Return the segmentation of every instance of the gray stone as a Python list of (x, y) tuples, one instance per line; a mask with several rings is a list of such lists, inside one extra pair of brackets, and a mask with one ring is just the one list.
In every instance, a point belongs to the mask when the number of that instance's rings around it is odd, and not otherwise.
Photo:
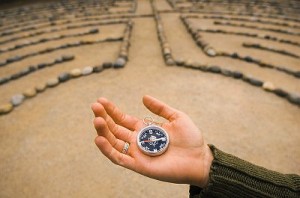
[(99, 33), (99, 29), (95, 29), (97, 28), (89, 30), (89, 33), (94, 34)]
[(289, 94), (285, 91), (279, 88), (275, 89), (272, 91), (277, 95), (281, 97), (287, 97)]
[(175, 61), (171, 58), (169, 58), (166, 60), (166, 64), (170, 66), (171, 66), (175, 65)]
[(114, 65), (110, 62), (104, 62), (102, 66), (103, 66), (104, 69), (110, 68)]
[(24, 101), (25, 97), (23, 94), (16, 94), (18, 95), (14, 95), (11, 99), (11, 104), (14, 106), (18, 106), (19, 105)]
[(243, 74), (241, 72), (235, 71), (231, 74), (234, 74), (232, 76), (237, 79), (239, 79), (243, 77)]
[(295, 94), (289, 94), (288, 99), (291, 103), (295, 104), (300, 106), (300, 96)]
[(1, 79), (0, 77), (0, 85), (4, 84), (8, 82), (9, 82), (10, 78), (6, 77), (2, 77)]
[(248, 82), (253, 85), (256, 86), (262, 86), (263, 84), (263, 82), (257, 79), (253, 78), (249, 78)]
[(13, 105), (10, 103), (6, 103), (8, 104), (4, 104), (0, 106), (0, 115), (9, 113), (10, 112), (13, 110)]
[(212, 66), (208, 68), (208, 72), (209, 71), (213, 73), (220, 73), (221, 71), (220, 67), (216, 66)]
[(93, 72), (98, 73), (103, 71), (103, 66), (97, 66), (93, 67)]
[(70, 73), (73, 78), (75, 78), (81, 76), (82, 74), (81, 70), (76, 68), (76, 69), (71, 70), (71, 72)]
[(64, 55), (60, 58), (64, 61), (69, 61), (74, 59), (76, 57), (73, 55)]
[(54, 87), (58, 85), (59, 83), (59, 82), (58, 78), (52, 78), (47, 81), (47, 86), (50, 87)]
[(126, 64), (126, 60), (124, 58), (120, 58), (120, 56), (115, 62), (114, 64), (114, 68), (123, 68), (125, 65)]
[(221, 69), (221, 73), (225, 76), (229, 76), (228, 77), (232, 76), (232, 72), (229, 70), (225, 69)]
[(58, 78), (60, 82), (64, 82), (68, 81), (71, 77), (71, 75), (69, 73), (65, 72), (60, 74), (59, 74)]

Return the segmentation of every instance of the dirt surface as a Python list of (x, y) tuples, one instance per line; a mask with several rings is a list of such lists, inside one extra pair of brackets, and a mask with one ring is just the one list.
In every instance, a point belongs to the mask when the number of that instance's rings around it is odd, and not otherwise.
[[(123, 111), (140, 118), (152, 114), (143, 107), (141, 99), (143, 95), (150, 94), (187, 113), (202, 130), (207, 141), (221, 149), (251, 162), (282, 173), (300, 173), (300, 109), (286, 100), (264, 90), (235, 79), (174, 66), (167, 66), (163, 60), (154, 17), (135, 17), (130, 43), (129, 60), (124, 69), (108, 69), (100, 73), (78, 78), (49, 89), (33, 98), (29, 99), (9, 113), (0, 117), (0, 197), (146, 197), (188, 197), (188, 185), (180, 185), (165, 183), (147, 178), (114, 165), (102, 155), (94, 144), (96, 133), (92, 125), (93, 115), (90, 106), (99, 97), (104, 96), (115, 102)], [(60, 74), (62, 72), (115, 60), (118, 56), (121, 42), (113, 42), (56, 51), (48, 54), (28, 58), (1, 68), (0, 77), (10, 75), (30, 65), (53, 59), (63, 54), (75, 54), (75, 60), (41, 70), (16, 80), (0, 86), (1, 104), (9, 101), (12, 96)], [(293, 93), (300, 93), (299, 79), (274, 70), (261, 68), (252, 64), (223, 57), (208, 57), (197, 46), (179, 18), (180, 13), (160, 13), (163, 22), (165, 33), (174, 57), (194, 61), (199, 61), (246, 73), (265, 81), (271, 81), (277, 86)], [(203, 33), (204, 37), (218, 50), (237, 51), (242, 54), (255, 56), (274, 64), (278, 63), (294, 70), (299, 70), (300, 59), (293, 58), (278, 54), (243, 48), (240, 43), (252, 40), (278, 48), (283, 48), (300, 55), (299, 47), (268, 41), (251, 38)], [(0, 54), (0, 61), (10, 57), (78, 40), (74, 38), (67, 38), (56, 41), (52, 41)], [(100, 34), (83, 36), (84, 39), (106, 38), (112, 35), (121, 36), (125, 28), (123, 24), (99, 26)], [(150, 2), (145, 0), (139, 0), (135, 14), (153, 14)], [(172, 9), (166, 0), (155, 2), (158, 10)], [(192, 22), (206, 27), (213, 26), (210, 20), (192, 19)], [(299, 37), (276, 33), (278, 36), (300, 42)], [(83, 28), (65, 33), (80, 32), (88, 28)], [(0, 47), (13, 46), (16, 42), (11, 42)], [(231, 29), (242, 30), (242, 28), (225, 27)], [(263, 31), (252, 30), (263, 34)], [(162, 119), (154, 116), (157, 121)], [(28, 39), (33, 40), (40, 37)]]

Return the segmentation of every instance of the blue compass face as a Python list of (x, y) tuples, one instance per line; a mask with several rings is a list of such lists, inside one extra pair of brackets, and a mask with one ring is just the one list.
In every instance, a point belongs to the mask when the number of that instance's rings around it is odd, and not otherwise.
[(141, 150), (146, 154), (151, 155), (153, 156), (162, 154), (167, 148), (168, 147), (169, 139), (168, 135), (165, 130), (159, 127), (155, 126), (149, 126), (143, 129), (142, 129), (138, 135), (138, 145)]

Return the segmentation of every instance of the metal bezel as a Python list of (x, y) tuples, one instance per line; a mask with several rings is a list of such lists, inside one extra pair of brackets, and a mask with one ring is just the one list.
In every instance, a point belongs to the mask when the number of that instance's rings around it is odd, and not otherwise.
[[(162, 128), (158, 126), (154, 125), (149, 125), (149, 126), (142, 128), (139, 132), (137, 136), (137, 144), (139, 149), (145, 154), (151, 156), (157, 156), (163, 154), (167, 149), (169, 145), (169, 136), (167, 132)], [(154, 129), (152, 128), (159, 130), (163, 132), (167, 138), (166, 145), (163, 149), (158, 152), (149, 151), (145, 150), (141, 144), (140, 139), (141, 134), (145, 131), (150, 129)]]

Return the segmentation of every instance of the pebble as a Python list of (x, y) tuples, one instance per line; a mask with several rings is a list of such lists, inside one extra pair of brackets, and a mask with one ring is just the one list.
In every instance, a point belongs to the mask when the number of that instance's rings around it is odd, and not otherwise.
[(65, 72), (60, 74), (59, 74), (58, 78), (60, 82), (64, 82), (68, 81), (71, 77), (71, 75), (69, 73)]
[(73, 69), (73, 71), (72, 69), (70, 73), (71, 75), (71, 76), (76, 78), (77, 77), (81, 76), (82, 74), (81, 70), (79, 69)]
[(300, 78), (300, 71), (296, 71), (298, 72), (294, 72), (294, 76), (298, 78)]
[(93, 34), (98, 33), (99, 33), (99, 30), (97, 29), (93, 29), (89, 30), (89, 33)]
[(22, 72), (20, 72), (23, 76), (29, 74), (31, 72), (29, 67), (28, 68), (24, 68), (24, 69), (20, 71)]
[(64, 61), (69, 61), (74, 59), (75, 58), (74, 55), (64, 55), (60, 58)]
[(6, 103), (8, 104), (1, 105), (0, 108), (0, 115), (8, 113), (11, 111), (12, 111), (13, 107), (14, 106), (10, 103)]
[(208, 68), (208, 72), (209, 71), (213, 73), (220, 73), (221, 71), (220, 67), (216, 66), (212, 66)]
[(295, 94), (290, 94), (288, 95), (288, 99), (291, 103), (295, 104), (300, 105), (300, 96)]
[(267, 81), (268, 82), (264, 82), (262, 87), (263, 87), (264, 90), (268, 91), (272, 91), (276, 88), (275, 87), (272, 83)]
[(10, 79), (11, 78), (3, 77), (1, 78), (0, 79), (0, 85), (7, 83)]
[(273, 92), (277, 95), (281, 97), (287, 97), (288, 95), (289, 94), (285, 91), (281, 89), (277, 88), (278, 89), (274, 89)]
[(37, 68), (40, 69), (47, 67), (47, 64), (45, 63), (41, 63), (37, 65)]
[(6, 65), (7, 63), (7, 61), (5, 59), (4, 61), (0, 61), (0, 67)]
[(103, 66), (104, 69), (110, 68), (114, 65), (110, 62), (104, 62), (102, 66)]
[(58, 78), (52, 78), (47, 81), (47, 86), (50, 87), (54, 87), (58, 85), (59, 83), (59, 82)]
[(114, 68), (123, 68), (125, 66), (126, 62), (127, 61), (123, 58), (118, 58), (114, 64)]
[(103, 66), (97, 66), (93, 67), (93, 72), (98, 73), (103, 71)]
[(82, 73), (82, 75), (88, 75), (92, 73), (93, 71), (93, 67), (88, 66), (88, 67), (83, 68)]
[(209, 48), (205, 51), (207, 55), (212, 57), (216, 56), (217, 53), (216, 52), (213, 48)]
[(28, 98), (34, 97), (37, 93), (36, 89), (31, 88), (26, 90), (23, 92), (23, 95)]
[(11, 104), (14, 106), (18, 106), (19, 105), (24, 101), (25, 97), (23, 94), (16, 94), (18, 95), (14, 95), (11, 99)]
[(55, 61), (55, 64), (62, 63), (64, 61), (62, 57), (55, 59), (54, 63)]
[(232, 72), (229, 70), (225, 69), (221, 69), (221, 73), (225, 76), (232, 76)]
[(232, 74), (233, 77), (237, 79), (239, 79), (243, 77), (243, 74), (240, 72), (236, 71), (235, 70)]
[(182, 66), (184, 63), (185, 62), (184, 59), (180, 58), (177, 58), (179, 59), (175, 59), (177, 60), (175, 61), (178, 66)]
[(257, 79), (253, 78), (249, 78), (248, 81), (249, 83), (255, 86), (262, 86), (263, 84), (263, 82)]
[(171, 58), (169, 58), (166, 60), (166, 64), (170, 66), (175, 65), (175, 61)]
[(46, 88), (46, 84), (45, 83), (41, 83), (39, 84), (35, 87), (37, 92), (43, 92)]

